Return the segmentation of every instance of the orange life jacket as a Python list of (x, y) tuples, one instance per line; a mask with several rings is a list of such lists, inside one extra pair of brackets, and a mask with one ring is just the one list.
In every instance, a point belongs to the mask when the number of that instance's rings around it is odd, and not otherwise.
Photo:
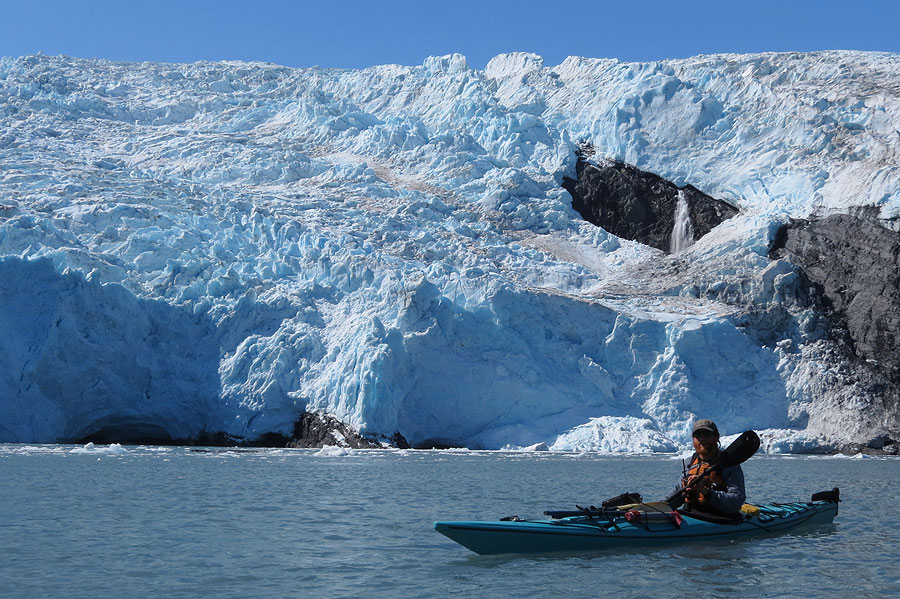
[[(695, 452), (682, 480), (682, 486), (686, 487), (693, 478), (702, 475), (711, 469), (712, 465), (701, 460), (699, 456)], [(698, 486), (686, 492), (685, 498), (685, 502), (695, 507), (704, 506), (708, 505), (708, 499)], [(721, 473), (717, 471), (713, 471), (706, 476), (714, 486), (724, 487), (725, 483)]]

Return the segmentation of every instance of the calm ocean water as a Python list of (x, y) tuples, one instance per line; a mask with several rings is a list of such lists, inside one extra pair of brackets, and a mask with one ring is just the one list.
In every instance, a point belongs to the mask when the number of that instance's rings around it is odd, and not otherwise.
[(0, 445), (0, 598), (49, 597), (529, 597), (900, 597), (900, 569), (897, 565), (896, 531), (900, 529), (900, 458), (755, 457), (745, 464), (749, 502), (807, 500), (812, 492), (840, 486), (844, 500), (836, 522), (801, 534), (636, 551), (536, 557), (478, 557), (433, 531), (431, 524), (436, 519), (495, 519), (504, 515), (539, 516), (542, 511), (598, 502), (624, 491), (640, 491), (648, 500), (665, 496), (681, 473), (680, 461), (669, 456), (611, 456), (431, 451), (360, 451), (345, 455), (318, 455), (315, 450), (249, 450), (131, 447), (120, 453), (69, 446)]

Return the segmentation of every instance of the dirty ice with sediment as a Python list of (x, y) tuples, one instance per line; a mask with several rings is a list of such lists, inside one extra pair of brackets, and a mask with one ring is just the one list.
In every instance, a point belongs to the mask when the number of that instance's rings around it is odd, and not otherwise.
[[(358, 70), (291, 68), (259, 63), (124, 63), (36, 55), (0, 61), (0, 442), (73, 442), (104, 431), (106, 437), (191, 439), (218, 432), (243, 441), (290, 431), (304, 410), (331, 414), (372, 438), (388, 440), (398, 433), (413, 446), (538, 447), (554, 450), (675, 451), (687, 445), (693, 418), (713, 418), (727, 436), (754, 427), (769, 451), (814, 451), (877, 435), (867, 404), (832, 355), (815, 314), (772, 310), (798, 281), (791, 264), (766, 257), (774, 233), (786, 220), (876, 204), (884, 218), (900, 216), (900, 55), (854, 52), (801, 54), (719, 55), (646, 63), (572, 57), (553, 67), (531, 54), (497, 55), (484, 70), (471, 69), (461, 55), (428, 58), (422, 66), (387, 65)], [(734, 204), (741, 212), (696, 242), (669, 254), (607, 233), (575, 213), (561, 177), (574, 175), (576, 150), (587, 141), (601, 158), (621, 160)]]

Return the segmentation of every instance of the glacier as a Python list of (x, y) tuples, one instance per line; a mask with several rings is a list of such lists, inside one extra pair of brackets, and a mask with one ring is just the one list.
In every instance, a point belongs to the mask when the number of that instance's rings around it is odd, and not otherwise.
[[(790, 263), (766, 256), (778, 226), (792, 219), (874, 205), (884, 220), (900, 218), (900, 54), (829, 52), (706, 56), (648, 63), (572, 57), (553, 67), (527, 52), (496, 56), (483, 70), (471, 69), (461, 54), (429, 58), (420, 66), (384, 65), (361, 70), (290, 68), (260, 63), (127, 63), (37, 55), (0, 60), (0, 442), (74, 442), (102, 432), (109, 438), (191, 440), (219, 432), (240, 442), (273, 433), (288, 435), (303, 412), (329, 413), (372, 439), (387, 440), (398, 433), (413, 446), (525, 447), (543, 444), (555, 451), (674, 451), (688, 444), (692, 419), (712, 417), (726, 434), (758, 428), (768, 451), (815, 451), (899, 433), (897, 409), (883, 407), (861, 368), (837, 356), (819, 314), (794, 300), (804, 282)], [(737, 205), (741, 212), (674, 256), (607, 233), (579, 217), (560, 181), (574, 172), (576, 149), (588, 141), (598, 152)]]

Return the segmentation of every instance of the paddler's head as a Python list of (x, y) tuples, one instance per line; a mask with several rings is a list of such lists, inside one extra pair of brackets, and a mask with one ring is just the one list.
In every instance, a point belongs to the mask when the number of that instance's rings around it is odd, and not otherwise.
[(692, 438), (694, 450), (702, 460), (708, 461), (716, 457), (718, 452), (720, 435), (716, 425), (712, 420), (704, 419), (696, 421), (693, 426)]

